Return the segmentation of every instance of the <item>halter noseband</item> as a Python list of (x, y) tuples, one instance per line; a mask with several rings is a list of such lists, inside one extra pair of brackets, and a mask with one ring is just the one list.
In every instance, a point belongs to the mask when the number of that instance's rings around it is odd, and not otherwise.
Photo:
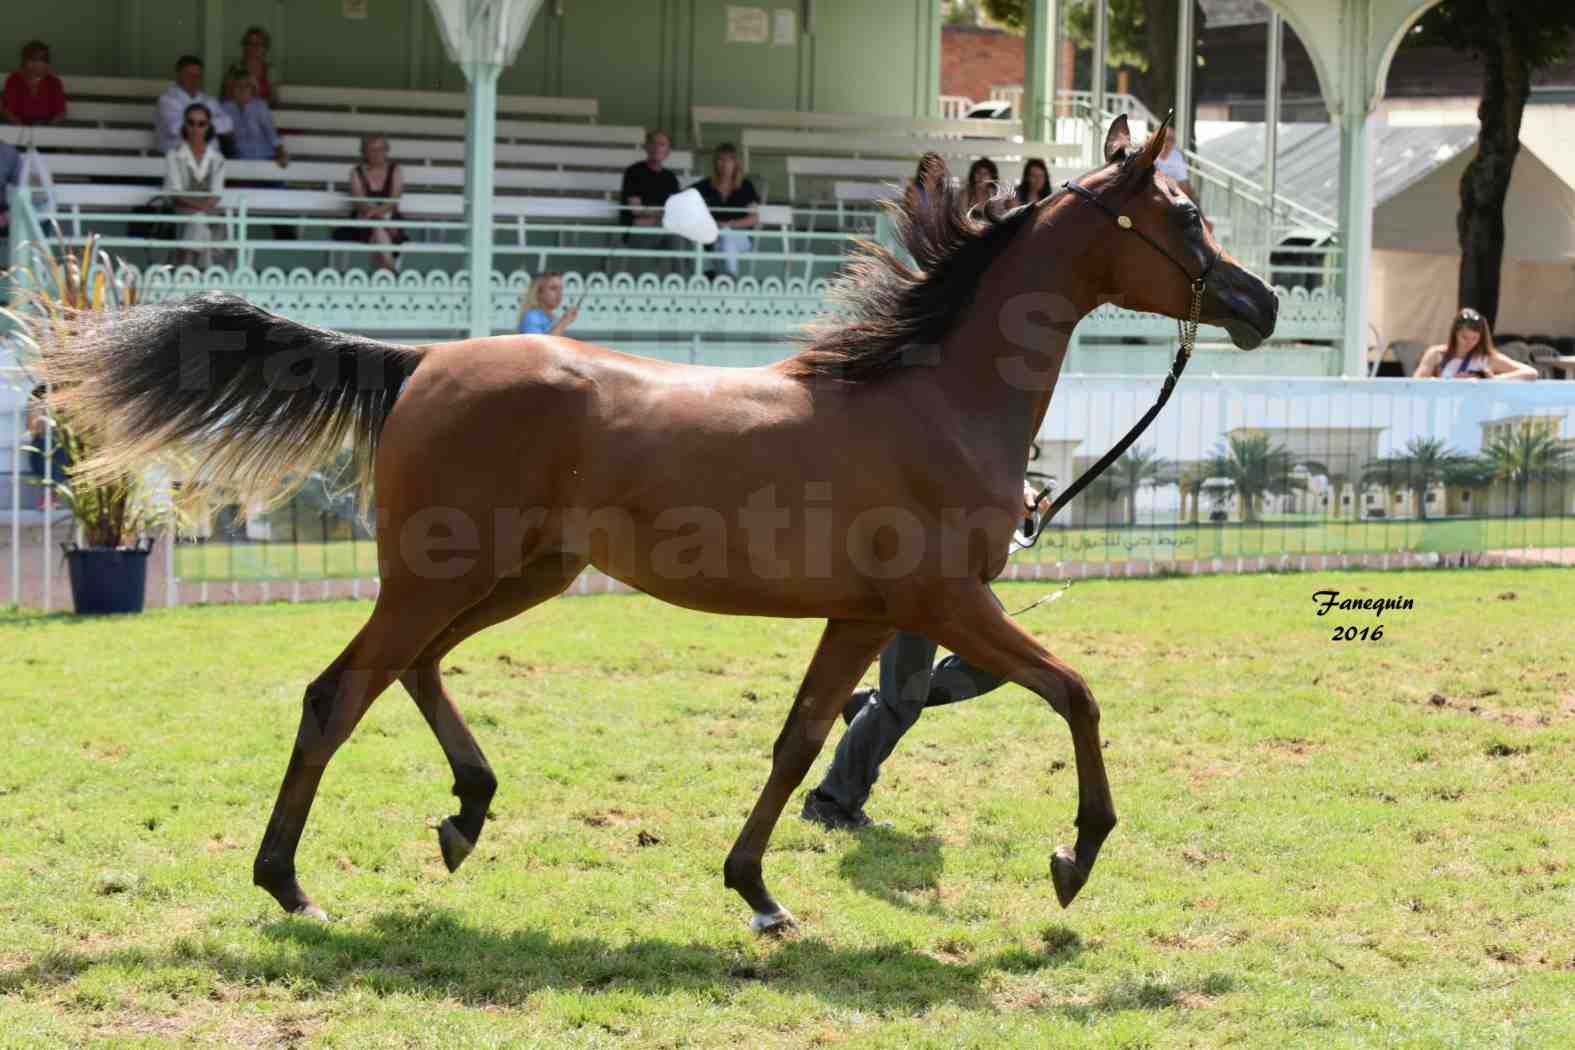
[[(1023, 549), (1034, 546), (1042, 534), (1045, 524), (1068, 502), (1125, 452), (1155, 418), (1169, 398), (1194, 349), (1206, 282), (1219, 258), (1219, 253), (1210, 253), (1202, 270), (1195, 279), (1180, 261), (1156, 241), (1134, 226), (1129, 217), (1112, 209), (1100, 196), (1073, 180), (1068, 180), (1063, 187), (1093, 204), (1110, 217), (1120, 229), (1136, 234), (1180, 270), (1191, 286), (1192, 298), (1189, 319), (1184, 322), (1178, 319), (1179, 349), (1156, 402), (1132, 429), (1095, 464), (1059, 495), (1035, 526), (1032, 516), (1025, 520)], [(1047, 486), (1038, 493), (1032, 506), (1036, 508), (1054, 487)]]

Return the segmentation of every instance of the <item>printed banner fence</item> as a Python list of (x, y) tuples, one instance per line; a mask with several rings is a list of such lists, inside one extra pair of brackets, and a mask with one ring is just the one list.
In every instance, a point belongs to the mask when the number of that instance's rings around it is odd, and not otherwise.
[[(1575, 383), (1239, 378), (1188, 376), (1143, 439), (1045, 527), (1034, 546), (1013, 553), (1006, 576), (1036, 578), (1436, 565), (1575, 564)], [(151, 565), (149, 605), (370, 596), (376, 589), (377, 551), (373, 529), (327, 470), (315, 475), (286, 504), (247, 516), (234, 507), (220, 507), (190, 532), (165, 538)], [(4, 506), (0, 511), (0, 602), (55, 609), (70, 608), (59, 544), (75, 533), (68, 514), (40, 509), (23, 424), (23, 392), (13, 377), (0, 413)], [(1038, 483), (1063, 488), (1105, 452), (1152, 403), (1160, 384), (1154, 377), (1068, 376), (1060, 380), (1028, 465)], [(616, 583), (590, 572), (576, 591), (620, 590)]]

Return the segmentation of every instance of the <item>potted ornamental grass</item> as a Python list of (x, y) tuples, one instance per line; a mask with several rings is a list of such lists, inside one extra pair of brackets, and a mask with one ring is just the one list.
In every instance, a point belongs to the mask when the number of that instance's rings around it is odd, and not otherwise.
[[(44, 410), (52, 444), (65, 454), (64, 476), (42, 481), (74, 518), (76, 540), (63, 544), (75, 610), (79, 614), (129, 613), (143, 610), (148, 566), (157, 531), (175, 522), (176, 507), (144, 470), (104, 476), (80, 470), (94, 452), (84, 433), (91, 432), (91, 420), (71, 420), (57, 412), (46, 391)], [(23, 332), (24, 363), (47, 340), (68, 340), (83, 315), (109, 313), (135, 304), (137, 289), (128, 266), (117, 269), (91, 236), (79, 251), (72, 251), (58, 231), (54, 245), (25, 244), (24, 261), (11, 275), (17, 287), (17, 309), (4, 311)]]

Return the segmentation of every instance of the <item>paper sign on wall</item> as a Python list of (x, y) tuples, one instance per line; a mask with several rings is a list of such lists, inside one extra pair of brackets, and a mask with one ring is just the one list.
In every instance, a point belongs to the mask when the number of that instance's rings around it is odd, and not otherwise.
[(770, 24), (767, 9), (760, 7), (729, 5), (727, 11), (726, 42), (742, 44), (767, 44), (770, 39)]
[(363, 20), (368, 18), (369, 0), (342, 0), (342, 11), (344, 19)]
[(776, 8), (773, 13), (773, 46), (796, 46), (797, 11), (790, 8)]

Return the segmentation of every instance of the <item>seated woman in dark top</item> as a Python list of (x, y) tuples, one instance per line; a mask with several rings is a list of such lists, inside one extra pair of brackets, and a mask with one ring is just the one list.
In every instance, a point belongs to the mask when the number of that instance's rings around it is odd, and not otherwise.
[(1038, 158), (1031, 158), (1026, 161), (1022, 170), (1021, 180), (1016, 191), (1016, 199), (1019, 204), (1035, 203), (1050, 195), (1051, 191), (1049, 171), (1044, 161)]
[(713, 156), (713, 175), (693, 185), (705, 201), (719, 227), (719, 238), (715, 247), (723, 254), (725, 268), (731, 276), (738, 276), (738, 254), (751, 250), (751, 238), (741, 230), (758, 226), (759, 218), (756, 207), (761, 201), (751, 181), (743, 177), (735, 147), (725, 142), (715, 150)]
[[(388, 140), (380, 135), (367, 135), (362, 138), (362, 162), (352, 169), (349, 182), (352, 199), (352, 218), (364, 220), (399, 219), (398, 202), (403, 192), (404, 179), (397, 163), (391, 160)], [(403, 229), (398, 227), (349, 226), (336, 229), (334, 239), (342, 241), (353, 241), (395, 248), (408, 239)], [(397, 255), (391, 250), (372, 252), (372, 261), (375, 268), (397, 271)]]
[(965, 209), (971, 210), (976, 207), (982, 207), (988, 203), (995, 191), (995, 184), (1000, 180), (999, 171), (994, 162), (987, 158), (978, 158), (970, 167), (965, 188)]

